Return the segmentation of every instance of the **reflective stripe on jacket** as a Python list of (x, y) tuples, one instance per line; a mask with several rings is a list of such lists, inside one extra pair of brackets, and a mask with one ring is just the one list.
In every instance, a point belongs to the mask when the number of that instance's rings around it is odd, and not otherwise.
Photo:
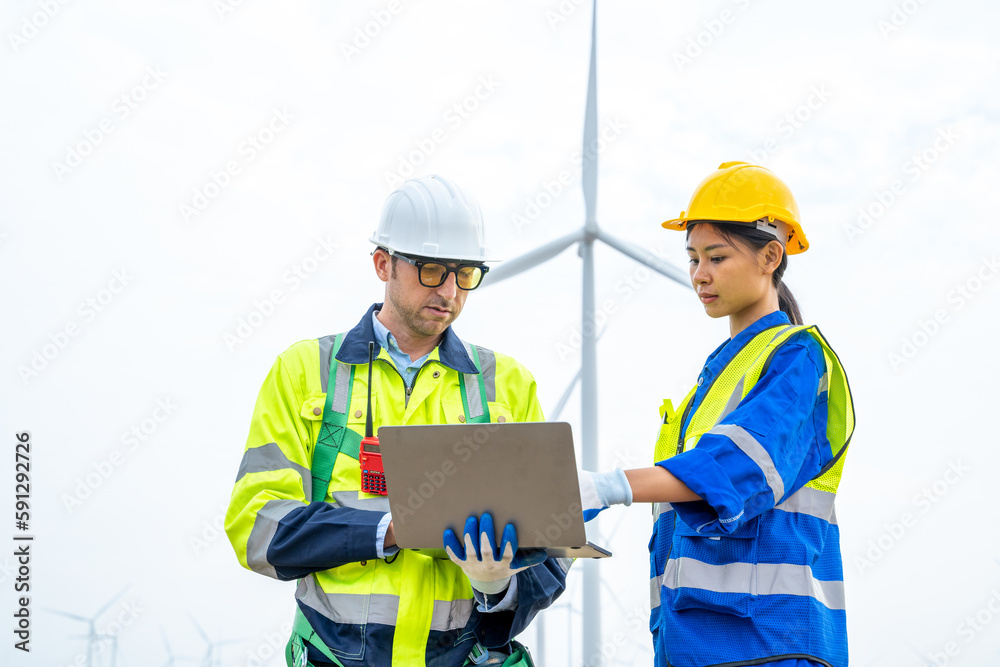
[(655, 523), (650, 544), (652, 625), (658, 666), (683, 667), (760, 664), (759, 660), (806, 659), (838, 667), (846, 667), (848, 654), (842, 564), (834, 501), (854, 423), (853, 407), (847, 380), (839, 360), (816, 327), (792, 327), (783, 312), (766, 315), (711, 354), (699, 381), (676, 411), (666, 400), (655, 456), (656, 463), (674, 474), (704, 500), (654, 506)]
[[(518, 574), (518, 604), (515, 612), (479, 613), (466, 576), (453, 562), (403, 550), (394, 558), (378, 560), (375, 545), (377, 525), (389, 508), (387, 498), (362, 492), (357, 448), (344, 447), (337, 457), (325, 502), (311, 498), (310, 462), (322, 421), (333, 336), (297, 343), (279, 356), (259, 392), (246, 448), (226, 518), (226, 530), (243, 567), (282, 580), (299, 579), (296, 596), (300, 609), (318, 635), (344, 665), (462, 665), (477, 638), (486, 646), (501, 646), (526, 627), (536, 612), (550, 604), (565, 587), (565, 565), (554, 559)], [(466, 420), (459, 384), (459, 373), (478, 373), (464, 345), (449, 327), (408, 390), (385, 350), (376, 345), (371, 391), (373, 426), (456, 423)], [(532, 375), (512, 358), (478, 347), (491, 421), (543, 421)], [(368, 342), (375, 340), (370, 317), (382, 304), (375, 304), (345, 337), (336, 360), (362, 366), (354, 373), (347, 427), (356, 433), (364, 435), (368, 394), (367, 378)]]

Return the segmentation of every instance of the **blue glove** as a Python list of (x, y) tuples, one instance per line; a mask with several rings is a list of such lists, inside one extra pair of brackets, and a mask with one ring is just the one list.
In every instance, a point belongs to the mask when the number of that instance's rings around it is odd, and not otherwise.
[(603, 510), (614, 504), (630, 505), (632, 501), (632, 489), (622, 468), (617, 468), (613, 471), (602, 473), (595, 473), (581, 470), (579, 474), (580, 487), (583, 515), (585, 522), (593, 519)]
[(543, 562), (547, 557), (545, 549), (518, 549), (516, 530), (513, 524), (507, 524), (503, 532), (500, 548), (497, 548), (493, 518), (489, 513), (483, 513), (481, 518), (470, 516), (465, 525), (463, 543), (450, 527), (443, 532), (444, 547), (450, 559), (463, 569), (475, 589), (488, 594), (498, 594), (507, 588), (512, 575)]

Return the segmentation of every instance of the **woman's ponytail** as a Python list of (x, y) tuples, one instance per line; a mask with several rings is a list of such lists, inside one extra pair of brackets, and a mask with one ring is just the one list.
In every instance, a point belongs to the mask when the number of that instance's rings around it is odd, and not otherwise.
[[(777, 276), (775, 281), (779, 303), (779, 309), (786, 314), (793, 325), (799, 325), (803, 324), (800, 310), (796, 300), (787, 286), (781, 281), (780, 276)], [(783, 258), (782, 263), (786, 260)]]

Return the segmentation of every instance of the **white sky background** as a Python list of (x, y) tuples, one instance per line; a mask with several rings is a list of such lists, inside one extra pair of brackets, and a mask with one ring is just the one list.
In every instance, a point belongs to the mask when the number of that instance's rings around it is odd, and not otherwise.
[[(8, 451), (3, 488), (13, 489), (14, 432), (32, 433), (32, 655), (12, 650), (13, 557), (1, 556), (3, 665), (69, 665), (82, 653), (84, 625), (41, 610), (46, 606), (89, 617), (128, 583), (128, 593), (97, 624), (119, 636), (120, 666), (163, 664), (161, 626), (177, 655), (201, 655), (206, 647), (186, 615), (190, 612), (213, 639), (245, 639), (222, 648), (223, 665), (246, 665), (273, 651), (265, 636), (285, 638), (294, 587), (240, 569), (225, 536), (212, 534), (230, 494), (257, 390), (275, 356), (295, 341), (348, 329), (383, 291), (370, 266), (368, 238), (401, 160), (419, 158), (415, 174), (443, 173), (477, 194), (499, 256), (511, 258), (582, 225), (583, 201), (572, 157), (580, 149), (590, 37), (590, 10), (564, 1), (565, 21), (551, 25), (557, 2), (402, 2), (389, 23), (349, 60), (342, 50), (387, 2), (275, 3), (247, 0), (222, 16), (213, 2), (69, 2), (46, 21), (39, 2), (10, 0), (0, 14), (0, 84), (4, 90), (0, 206), (3, 365), (0, 422)], [(791, 259), (786, 277), (809, 322), (818, 323), (847, 366), (859, 417), (839, 500), (853, 665), (918, 666), (935, 654), (952, 665), (994, 665), (1000, 652), (1000, 622), (987, 605), (1000, 586), (1000, 544), (994, 514), (997, 346), (1000, 228), (995, 205), (1000, 110), (996, 5), (986, 2), (740, 2), (603, 2), (598, 25), (599, 122), (621, 128), (599, 159), (599, 224), (686, 269), (683, 236), (657, 226), (684, 208), (696, 184), (723, 160), (756, 160), (774, 169), (795, 192), (812, 249)], [(707, 355), (728, 336), (727, 322), (710, 320), (690, 292), (600, 245), (595, 290), (609, 329), (599, 345), (601, 467), (648, 464), (661, 399), (683, 397)], [(578, 368), (581, 262), (571, 249), (539, 269), (472, 295), (456, 329), (462, 337), (512, 355), (534, 371), (548, 413)], [(598, 520), (615, 558), (603, 563), (604, 637), (614, 664), (652, 664), (647, 629), (649, 508), (611, 509)], [(580, 664), (578, 615), (568, 643), (565, 608), (548, 613), (545, 665)], [(277, 289), (282, 300), (247, 340), (231, 350), (224, 337)], [(187, 222), (180, 211), (232, 159), (241, 171)], [(573, 182), (526, 225), (513, 221), (564, 169), (574, 169)], [(79, 165), (60, 176), (52, 166), (99, 131), (104, 118), (113, 126)], [(268, 126), (277, 108), (292, 118), (250, 161), (241, 144)], [(135, 448), (122, 435), (152, 417), (160, 400), (177, 407)], [(459, 124), (448, 110), (474, 93), (481, 78), (497, 84)], [(316, 254), (322, 239), (338, 248), (297, 284), (288, 272)], [(73, 335), (29, 377), (19, 370), (69, 327)], [(124, 118), (119, 98), (142, 84), (148, 68), (162, 73)], [(99, 467), (111, 473), (71, 510), (64, 501)], [(426, 161), (413, 151), (439, 127), (446, 133)], [(679, 68), (675, 57), (701, 36), (703, 52)], [(13, 550), (13, 492), (6, 493), (7, 542)], [(580, 605), (579, 572), (561, 601)], [(876, 212), (866, 230), (855, 226), (861, 206)], [(576, 394), (562, 416), (579, 428)], [(878, 22), (891, 21), (895, 5), (898, 29), (884, 36)], [(521, 638), (540, 653), (534, 630)], [(101, 313), (82, 304), (102, 297)], [(936, 502), (916, 499), (927, 488)]]

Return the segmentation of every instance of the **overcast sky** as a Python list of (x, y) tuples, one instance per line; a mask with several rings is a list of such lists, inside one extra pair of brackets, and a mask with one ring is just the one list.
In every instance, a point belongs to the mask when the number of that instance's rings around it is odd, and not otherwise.
[[(202, 655), (206, 648), (188, 614), (215, 640), (242, 640), (222, 648), (223, 665), (279, 664), (293, 608), (293, 586), (242, 570), (219, 527), (244, 446), (254, 398), (275, 356), (294, 342), (349, 329), (383, 292), (367, 253), (382, 202), (401, 177), (440, 172), (478, 196), (496, 255), (510, 259), (583, 224), (578, 170), (590, 39), (590, 6), (582, 1), (267, 3), (257, 0), (78, 2), (9, 0), (0, 11), (0, 84), (4, 90), (0, 203), (3, 359), (0, 422), (8, 450), (3, 503), (13, 511), (15, 433), (31, 433), (31, 655), (12, 649), (16, 570), (13, 519), (0, 558), (5, 665), (70, 665), (83, 653), (86, 625), (42, 610), (46, 607), (90, 617), (127, 585), (96, 627), (119, 638), (120, 666), (163, 664), (162, 628), (177, 655)], [(600, 225), (687, 270), (682, 235), (658, 227), (685, 208), (696, 183), (725, 160), (752, 160), (772, 168), (793, 189), (812, 248), (790, 259), (785, 281), (840, 355), (854, 391), (858, 423), (838, 497), (853, 665), (995, 664), (999, 651), (1000, 552), (995, 507), (997, 369), (1000, 221), (996, 208), (1000, 106), (994, 2), (728, 0), (692, 4), (627, 1), (601, 4), (598, 20), (599, 124), (606, 140), (600, 157), (598, 215)], [(688, 290), (601, 246), (596, 250), (598, 315), (608, 328), (598, 348), (601, 465), (649, 465), (661, 399), (683, 397), (708, 354), (728, 336), (727, 322), (711, 320)], [(455, 330), (464, 338), (513, 356), (534, 372), (548, 414), (578, 369), (581, 261), (572, 249), (529, 273), (472, 294)], [(605, 511), (598, 525), (615, 557), (603, 563), (604, 637), (615, 665), (652, 664), (647, 614), (649, 507)], [(581, 577), (574, 570), (559, 608), (547, 613), (545, 665), (579, 664), (579, 614)], [(580, 429), (576, 394), (561, 417)], [(532, 628), (521, 639), (542, 653)]]

